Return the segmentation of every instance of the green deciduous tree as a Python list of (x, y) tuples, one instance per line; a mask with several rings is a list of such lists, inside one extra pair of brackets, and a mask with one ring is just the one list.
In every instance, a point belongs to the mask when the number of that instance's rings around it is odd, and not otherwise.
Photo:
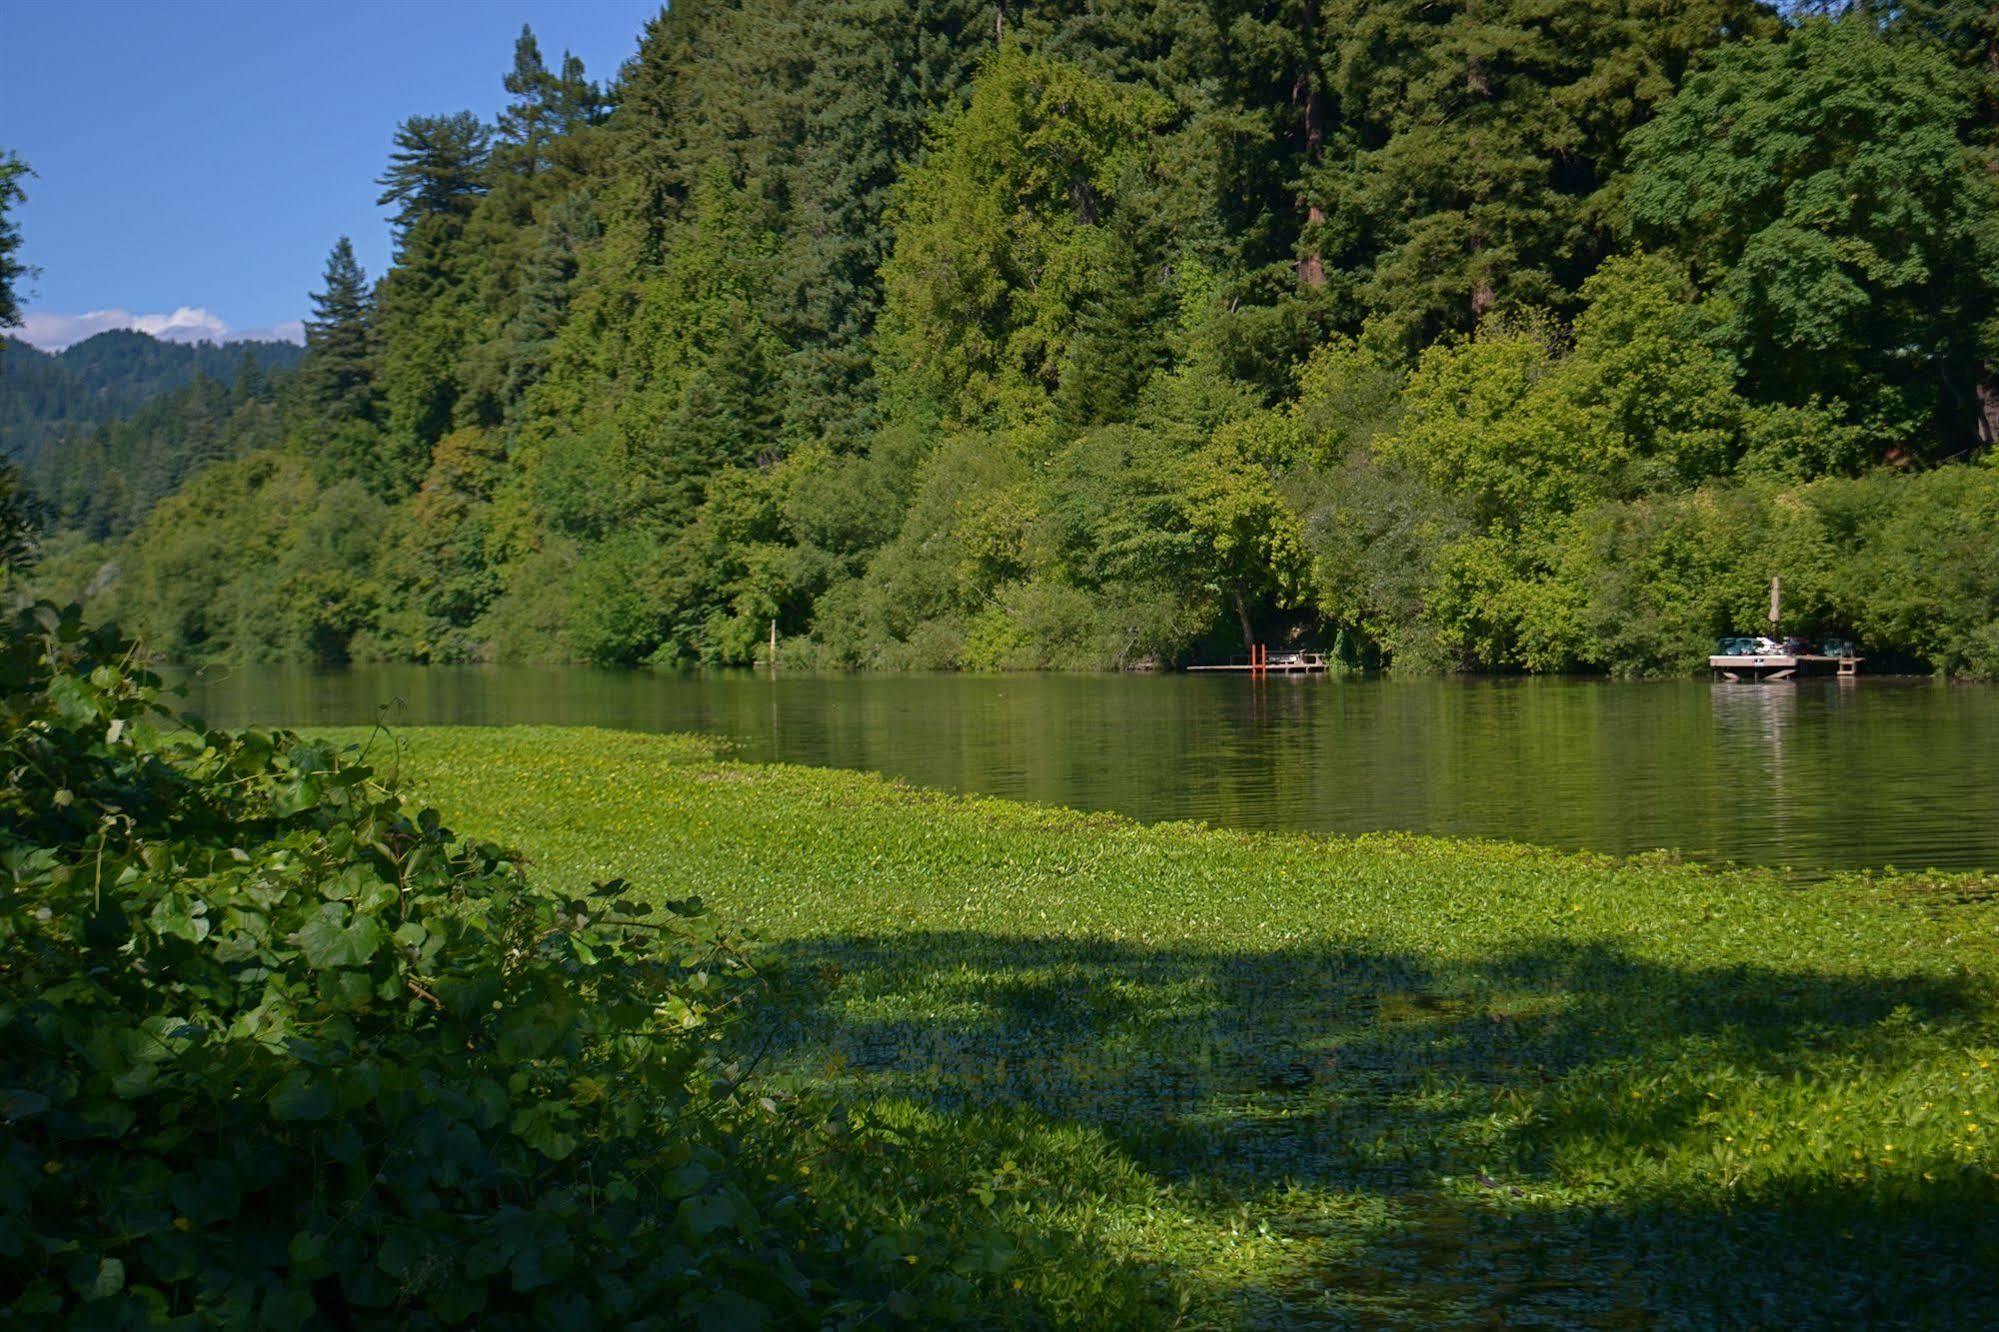
[(1625, 202), (1634, 236), (1685, 254), (1699, 283), (1713, 290), (1714, 337), (1734, 355), (1746, 384), (1770, 401), (1840, 398), (1870, 431), (1904, 452), (1939, 455), (1958, 452), (1999, 425), (1999, 393), (1992, 380), (1999, 273), (1999, 199), (1993, 176), (1967, 151), (1958, 134), (1970, 111), (1965, 82), (1939, 54), (1917, 43), (1890, 43), (1864, 22), (1811, 20), (1779, 42), (1745, 44), (1723, 52), (1632, 138), (1633, 176)]

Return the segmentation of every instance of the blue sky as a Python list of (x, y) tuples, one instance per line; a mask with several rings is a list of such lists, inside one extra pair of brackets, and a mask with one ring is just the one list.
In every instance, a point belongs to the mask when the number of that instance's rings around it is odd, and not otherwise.
[(501, 85), (522, 22), (531, 23), (551, 67), (566, 47), (582, 57), (592, 78), (607, 79), (635, 51), (641, 27), (660, 0), (351, 0), (346, 3), (247, 3), (224, 0), (0, 0), (5, 69), (0, 74), (0, 147), (14, 149), (37, 172), (18, 216), (25, 238), (22, 258), (44, 270), (28, 287), (29, 336), (51, 345), (109, 326), (137, 326), (181, 336), (267, 334), (302, 317), (333, 239), (349, 234), (372, 277), (388, 262), (389, 237), (375, 187), (397, 123), (408, 114), (472, 110), (490, 119), (506, 98)]

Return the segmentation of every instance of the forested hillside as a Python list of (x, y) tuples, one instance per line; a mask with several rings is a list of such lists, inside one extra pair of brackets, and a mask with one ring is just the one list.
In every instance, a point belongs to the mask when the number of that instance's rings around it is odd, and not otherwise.
[(56, 441), (74, 430), (128, 416), (163, 395), (182, 389), (202, 378), (231, 383), (248, 371), (258, 378), (296, 366), (304, 350), (291, 343), (249, 341), (226, 344), (166, 342), (136, 331), (114, 330), (95, 335), (55, 353), (44, 352), (14, 337), (0, 338), (0, 457), (32, 461), (55, 452)]
[[(787, 664), (879, 668), (1115, 668), (1298, 642), (1404, 670), (1682, 671), (1727, 630), (1756, 626), (1770, 576), (1785, 578), (1788, 631), (1836, 631), (1943, 671), (1999, 672), (1999, 472), (1985, 464), (1999, 411), (1999, 6), (1967, 0), (1778, 9), (1748, 1), (1103, 0), (1029, 4), (966, 0), (683, 0), (646, 26), (633, 59), (607, 84), (522, 34), (501, 117), (413, 115), (395, 135), (380, 183), (397, 237), (392, 269), (371, 282), (344, 240), (333, 247), (294, 382), (200, 387), (91, 438), (105, 461), (65, 472), (45, 577), (55, 592), (91, 595), (171, 658), (744, 664), (760, 659), (775, 621)], [(107, 497), (137, 442), (179, 432), (164, 503)]]

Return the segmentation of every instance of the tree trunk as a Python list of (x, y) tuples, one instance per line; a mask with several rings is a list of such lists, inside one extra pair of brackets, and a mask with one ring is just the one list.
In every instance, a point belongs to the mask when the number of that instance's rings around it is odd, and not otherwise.
[[(1316, 0), (1307, 0), (1300, 18), (1300, 34), (1303, 62), (1294, 81), (1292, 100), (1299, 111), (1302, 136), (1302, 177), (1309, 182), (1312, 168), (1318, 164), (1322, 154), (1324, 135), (1324, 100), (1313, 68), (1318, 15)], [(1296, 265), (1298, 281), (1304, 287), (1315, 289), (1325, 286), (1324, 259), (1312, 239), (1312, 247), (1301, 254)], [(1305, 208), (1308, 234), (1325, 221), (1325, 212), (1321, 205), (1301, 194), (1296, 202)]]
[(1078, 175), (1072, 179), (1069, 192), (1079, 221), (1083, 226), (1096, 226), (1099, 219), (1098, 200), (1093, 186), (1086, 177)]
[(1470, 303), (1474, 324), (1478, 323), (1495, 302), (1496, 294), (1489, 273), (1476, 267), (1484, 248), (1484, 238), (1475, 230), (1468, 241), (1468, 249), (1473, 258), (1475, 268), (1470, 296)]
[[(1988, 6), (1986, 20), (1988, 33), (1985, 50), (1987, 78), (1982, 100), (1985, 120), (1989, 130), (1999, 130), (1999, 5)], [(1999, 174), (1999, 153), (1995, 153), (1993, 144), (1987, 142), (1987, 170)]]
[[(1300, 256), (1297, 265), (1297, 276), (1301, 285), (1314, 289), (1322, 288), (1326, 282), (1322, 254), (1315, 248)], [(1307, 209), (1307, 227), (1314, 227), (1325, 220), (1324, 208), (1313, 202)]]
[(1985, 367), (1975, 389), (1978, 412), (1977, 430), (1980, 444), (1988, 449), (1999, 443), (1999, 383), (1990, 367)]
[(1232, 593), (1233, 602), (1238, 618), (1246, 650), (1253, 652), (1256, 642), (1250, 614), (1240, 589), (1234, 589)]
[[(1474, 222), (1466, 245), (1473, 265), (1470, 306), (1474, 324), (1480, 322), (1496, 301), (1496, 293), (1490, 272), (1480, 260), (1487, 241), (1478, 223)], [(1468, 56), (1466, 62), (1465, 87), (1470, 96), (1488, 100), (1493, 96), (1492, 81), (1484, 61), (1476, 56)], [(1473, 192), (1472, 209), (1486, 201), (1489, 191), (1485, 182), (1481, 180)]]

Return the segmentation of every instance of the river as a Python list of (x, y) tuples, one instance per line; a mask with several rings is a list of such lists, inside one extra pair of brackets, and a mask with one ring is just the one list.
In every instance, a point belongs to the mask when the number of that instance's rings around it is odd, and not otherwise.
[(1694, 858), (1785, 866), (1809, 874), (1856, 867), (1999, 868), (1999, 688), (1874, 679), (1770, 685), (1564, 680), (1250, 679), (1182, 676), (678, 676), (562, 668), (366, 667), (327, 672), (254, 667), (206, 672), (184, 681), (192, 708), (213, 723), (459, 725), (545, 723), (725, 736), (738, 757), (880, 771), (926, 786), (1170, 820), (1325, 833), (1391, 830), (1498, 838), (1618, 853), (1669, 848)]

